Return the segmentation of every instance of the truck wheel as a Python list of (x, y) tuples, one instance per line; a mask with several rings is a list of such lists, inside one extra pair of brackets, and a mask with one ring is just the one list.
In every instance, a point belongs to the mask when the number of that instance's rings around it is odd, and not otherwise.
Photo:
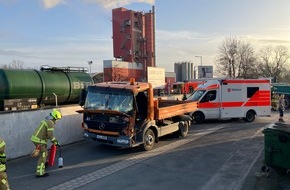
[(189, 122), (187, 121), (183, 121), (179, 123), (179, 133), (181, 137), (186, 137), (188, 133), (189, 129)]
[(255, 119), (255, 112), (251, 110), (246, 113), (245, 121), (250, 122), (254, 121)]
[(155, 136), (154, 132), (150, 129), (148, 129), (145, 133), (143, 139), (142, 149), (147, 151), (152, 150), (155, 144)]
[(205, 119), (204, 114), (200, 112), (197, 112), (193, 114), (193, 119), (197, 124), (201, 124), (204, 120)]

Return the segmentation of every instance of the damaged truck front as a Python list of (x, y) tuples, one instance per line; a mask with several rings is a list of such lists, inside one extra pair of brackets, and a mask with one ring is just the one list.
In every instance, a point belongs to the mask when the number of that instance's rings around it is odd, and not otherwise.
[(99, 83), (87, 87), (81, 98), (80, 105), (84, 108), (77, 113), (83, 113), (83, 120), (82, 127), (84, 131), (83, 135), (85, 139), (95, 141), (99, 143), (121, 147), (131, 147), (140, 146), (145, 150), (151, 150), (158, 141), (159, 137), (172, 133), (185, 137), (188, 132), (191, 118), (185, 113), (192, 112), (197, 106), (197, 102), (187, 102), (175, 100), (155, 100), (153, 96), (153, 89), (150, 83), (130, 81), (131, 82), (109, 82)]

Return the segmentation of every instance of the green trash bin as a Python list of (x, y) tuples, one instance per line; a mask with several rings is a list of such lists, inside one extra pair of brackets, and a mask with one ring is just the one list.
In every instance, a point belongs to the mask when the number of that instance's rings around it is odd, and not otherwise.
[(284, 169), (288, 172), (290, 168), (290, 124), (280, 123), (274, 123), (269, 126), (263, 130), (264, 136), (264, 143), (265, 165), (267, 166), (274, 167)]

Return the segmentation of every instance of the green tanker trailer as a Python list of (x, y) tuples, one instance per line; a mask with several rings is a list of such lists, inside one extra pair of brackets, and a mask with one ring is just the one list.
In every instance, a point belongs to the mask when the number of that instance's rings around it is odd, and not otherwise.
[(83, 89), (88, 85), (93, 83), (93, 80), (84, 68), (72, 67), (47, 67), (41, 67), (41, 70), (22, 70), (0, 69), (0, 111), (16, 110), (33, 109), (43, 105), (68, 104), (78, 103), (82, 89)]

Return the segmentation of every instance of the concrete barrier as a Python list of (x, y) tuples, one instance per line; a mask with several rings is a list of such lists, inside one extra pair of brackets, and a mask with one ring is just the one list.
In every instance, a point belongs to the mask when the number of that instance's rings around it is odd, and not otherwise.
[[(31, 136), (39, 124), (41, 120), (45, 119), (46, 115), (47, 117), (52, 110), (53, 109), (47, 109), (43, 110), (32, 110), (20, 112), (4, 113), (0, 115), (1, 126), (0, 127), (0, 137), (4, 139), (6, 143), (6, 155), (8, 159), (18, 158), (19, 157), (29, 155), (32, 151), (34, 147), (33, 143), (29, 140)], [(63, 145), (83, 140), (81, 125), (82, 121), (82, 114), (79, 114), (75, 111), (82, 109), (80, 106), (70, 106), (68, 107), (59, 108), (63, 116), (61, 120), (56, 123), (54, 132), (55, 136), (61, 145)], [(48, 145), (50, 146), (50, 142)]]

